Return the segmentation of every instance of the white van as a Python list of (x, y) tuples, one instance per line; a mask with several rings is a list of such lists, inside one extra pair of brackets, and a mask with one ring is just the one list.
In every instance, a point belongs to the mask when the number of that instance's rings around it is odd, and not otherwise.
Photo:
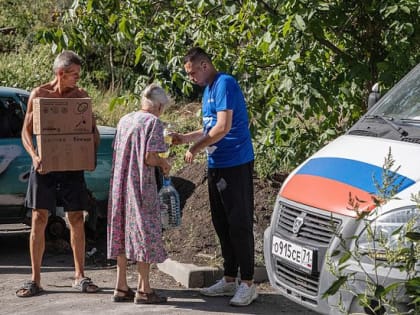
[[(394, 175), (401, 184), (393, 198), (376, 210), (377, 215), (373, 223), (391, 240), (391, 233), (412, 218), (419, 215), (419, 210), (411, 197), (420, 191), (420, 63), (414, 69), (410, 72), (372, 107), (368, 111), (346, 134), (331, 142), (309, 158), (291, 173), (283, 184), (277, 197), (270, 225), (264, 233), (264, 253), (266, 267), (271, 285), (287, 298), (317, 312), (324, 314), (339, 314), (337, 307), (339, 300), (338, 294), (326, 299), (321, 296), (337, 278), (332, 275), (327, 260), (331, 258), (333, 263), (337, 264), (339, 257), (331, 257), (334, 250), (340, 249), (340, 239), (336, 235), (341, 234), (343, 238), (359, 235), (359, 247), (366, 240), (366, 220), (356, 220), (356, 214), (349, 206), (349, 195), (367, 202), (361, 204), (364, 210), (376, 208), (371, 195), (378, 195), (378, 188), (373, 179), (381, 183), (384, 161), (390, 151), (397, 167)], [(406, 279), (406, 274), (395, 268), (373, 268), (372, 260), (367, 259), (362, 262), (365, 271), (373, 277), (378, 276), (378, 281), (384, 285)], [(342, 303), (346, 312), (366, 312), (352, 294), (344, 294)], [(350, 259), (346, 271), (360, 273), (360, 278), (364, 279), (365, 275), (354, 260)], [(348, 249), (354, 250), (354, 242), (349, 242)], [(358, 287), (363, 292), (363, 283), (353, 284)], [(379, 245), (376, 249), (380, 255), (382, 249)], [(419, 260), (416, 269), (420, 271)]]

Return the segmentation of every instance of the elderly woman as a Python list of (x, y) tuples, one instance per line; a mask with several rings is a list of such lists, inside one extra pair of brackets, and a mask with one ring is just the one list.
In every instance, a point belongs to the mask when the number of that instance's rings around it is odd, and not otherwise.
[[(164, 152), (167, 148), (164, 142), (163, 131), (164, 127), (159, 118), (169, 100), (163, 89), (155, 84), (151, 84), (144, 90), (141, 101), (141, 109), (126, 115), (119, 120), (114, 146), (113, 161), (108, 210), (108, 259), (117, 259), (117, 276), (115, 290), (112, 299), (115, 302), (133, 301), (137, 304), (153, 304), (166, 302), (166, 297), (159, 296), (150, 286), (149, 280), (150, 264), (163, 262), (166, 258), (166, 253), (163, 245), (159, 203), (155, 171), (155, 167), (159, 167), (164, 175), (169, 174), (171, 167), (167, 160), (159, 156), (159, 152)], [(135, 293), (129, 288), (126, 277), (127, 259), (137, 262), (137, 266), (139, 275), (137, 292)]]

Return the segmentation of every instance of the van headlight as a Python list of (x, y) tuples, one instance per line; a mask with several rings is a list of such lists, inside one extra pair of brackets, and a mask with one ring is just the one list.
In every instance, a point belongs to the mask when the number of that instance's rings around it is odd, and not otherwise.
[(401, 208), (384, 214), (379, 216), (373, 220), (369, 221), (367, 220), (362, 222), (362, 231), (356, 242), (360, 252), (367, 254), (372, 258), (382, 260), (400, 260), (404, 257), (394, 257), (394, 259), (390, 258), (393, 253), (397, 252), (399, 248), (408, 248), (410, 241), (405, 237), (406, 231), (414, 231), (418, 232), (420, 229), (420, 210), (416, 208), (416, 205), (411, 207)]

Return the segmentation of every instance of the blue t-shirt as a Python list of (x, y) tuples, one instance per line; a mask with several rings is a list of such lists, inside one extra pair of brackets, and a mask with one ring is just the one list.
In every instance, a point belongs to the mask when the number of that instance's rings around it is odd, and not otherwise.
[(227, 135), (217, 142), (207, 148), (208, 160), (208, 168), (221, 168), (237, 166), (254, 160), (254, 155), (250, 132), (248, 126), (248, 117), (245, 100), (241, 90), (237, 82), (232, 76), (222, 73), (218, 73), (213, 83), (205, 88), (202, 100), (203, 128), (204, 133), (207, 134), (212, 127), (216, 124), (218, 111), (231, 110), (233, 111), (232, 125), (230, 130)]

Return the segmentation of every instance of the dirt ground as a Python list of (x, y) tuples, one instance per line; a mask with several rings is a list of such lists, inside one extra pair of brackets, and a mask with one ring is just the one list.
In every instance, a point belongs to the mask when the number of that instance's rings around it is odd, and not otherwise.
[[(181, 206), (183, 210), (182, 223), (180, 227), (175, 229), (169, 230), (164, 232), (164, 238), (169, 257), (180, 262), (204, 265), (221, 266), (220, 246), (212, 224), (208, 198), (207, 183), (205, 176), (206, 165), (196, 163), (184, 167), (172, 177), (173, 184), (180, 194)], [(255, 249), (255, 259), (257, 267), (264, 265), (263, 252), (263, 233), (270, 223), (270, 220), (276, 196), (279, 190), (280, 182), (268, 181), (264, 181), (254, 178), (254, 192), (255, 204), (254, 227)]]

